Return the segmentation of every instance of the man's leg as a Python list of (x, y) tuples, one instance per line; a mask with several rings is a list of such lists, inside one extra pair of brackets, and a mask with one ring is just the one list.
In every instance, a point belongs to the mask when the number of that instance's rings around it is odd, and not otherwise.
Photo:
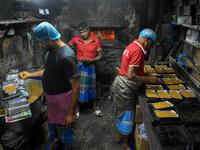
[(93, 104), (93, 110), (96, 111), (96, 99), (95, 97)]
[(130, 135), (122, 135), (123, 139), (122, 150), (130, 150), (130, 147), (128, 142), (129, 136)]
[(72, 129), (73, 128), (66, 128), (66, 126), (62, 125), (56, 125), (56, 132), (58, 133), (58, 137), (62, 142), (65, 146), (65, 150), (71, 150), (72, 148), (72, 146), (74, 138), (74, 133)]
[(102, 115), (102, 112), (98, 109), (97, 105), (96, 92), (96, 76), (95, 65), (91, 64), (93, 65), (88, 66), (88, 70), (89, 86), (89, 99), (92, 99), (93, 101), (93, 110), (95, 114), (99, 117), (103, 116)]
[(67, 145), (66, 150), (72, 150), (72, 147), (68, 147)]
[(80, 66), (79, 64), (80, 78), (80, 92), (79, 101), (82, 103), (88, 102), (89, 100), (89, 80), (88, 71), (88, 67), (84, 67), (84, 66), (82, 63)]
[(134, 112), (132, 111), (125, 111), (122, 116), (116, 119), (116, 127), (119, 133), (119, 135), (117, 136), (122, 137), (123, 142), (122, 146), (122, 150), (128, 150), (130, 149), (129, 140), (129, 136), (131, 133), (133, 128), (133, 124)]
[(116, 143), (122, 143), (123, 141), (122, 135), (123, 136), (119, 131), (118, 132), (117, 130), (118, 134), (116, 139)]
[(103, 116), (102, 111), (101, 113), (101, 109), (100, 111), (96, 105), (98, 105), (96, 103), (96, 99), (94, 99), (93, 106), (94, 114), (95, 112), (96, 116), (100, 117)]

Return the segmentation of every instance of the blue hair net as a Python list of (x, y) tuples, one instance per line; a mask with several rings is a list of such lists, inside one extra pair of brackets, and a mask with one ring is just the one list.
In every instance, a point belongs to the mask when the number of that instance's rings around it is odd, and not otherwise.
[(41, 23), (35, 28), (34, 33), (36, 39), (39, 40), (43, 40), (49, 38), (51, 38), (53, 40), (59, 39), (61, 37), (60, 33), (58, 33), (57, 29), (52, 25), (50, 23), (46, 22), (43, 22)]
[(156, 41), (156, 33), (152, 30), (147, 28), (147, 29), (142, 30), (139, 34), (140, 35), (143, 37), (149, 37), (155, 41)]

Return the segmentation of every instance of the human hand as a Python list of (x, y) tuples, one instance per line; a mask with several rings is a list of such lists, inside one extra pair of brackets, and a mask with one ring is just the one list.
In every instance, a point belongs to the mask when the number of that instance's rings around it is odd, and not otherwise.
[(68, 114), (65, 119), (65, 124), (67, 128), (70, 128), (75, 121), (76, 118), (75, 115), (70, 115)]
[(157, 77), (158, 76), (152, 75), (150, 76), (148, 76), (148, 82), (153, 83), (154, 84), (158, 82)]
[(161, 76), (161, 74), (155, 73), (148, 73), (149, 76), (157, 76), (157, 77)]
[(158, 74), (159, 73), (151, 72), (146, 74), (150, 76), (151, 75), (157, 76)]
[(21, 72), (18, 74), (18, 76), (21, 80), (22, 79), (27, 79), (31, 76), (29, 76), (29, 72), (25, 71)]
[(94, 60), (86, 59), (83, 61), (84, 66), (85, 65), (86, 66), (90, 65), (93, 61)]

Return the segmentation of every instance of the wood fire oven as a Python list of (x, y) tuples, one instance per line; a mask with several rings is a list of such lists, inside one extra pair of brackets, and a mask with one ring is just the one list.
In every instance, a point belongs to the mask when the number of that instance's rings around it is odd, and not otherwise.
[[(120, 43), (119, 39), (120, 41), (119, 37), (125, 41), (126, 40), (125, 36), (123, 39), (124, 33), (122, 30), (125, 28), (104, 27), (100, 28), (92, 27), (90, 27), (91, 32), (90, 30), (91, 35), (95, 36), (99, 38), (100, 38), (103, 51), (103, 58), (100, 60), (96, 62), (96, 66), (97, 86), (97, 95), (98, 99), (106, 99), (109, 97), (110, 93), (110, 84), (111, 86), (113, 80), (117, 73), (116, 67), (120, 67), (121, 60), (122, 54), (126, 46), (126, 44), (121, 41)], [(76, 47), (73, 47), (74, 51), (76, 51)], [(76, 35), (80, 34), (77, 31)]]
[(118, 1), (112, 0), (108, 1), (102, 0), (104, 1), (94, 1), (86, 0), (84, 1), (77, 1), (75, 6), (74, 1), (69, 1), (68, 6), (63, 10), (62, 14), (71, 14), (69, 15), (62, 15), (62, 17), (58, 18), (57, 22), (57, 26), (59, 30), (63, 33), (63, 39), (67, 39), (65, 40), (68, 41), (73, 37), (79, 35), (79, 34), (76, 28), (79, 22), (86, 21), (90, 28), (91, 34), (96, 36), (100, 38), (103, 50), (103, 58), (96, 63), (97, 83), (97, 91), (102, 92), (97, 94), (99, 98), (106, 97), (110, 94), (103, 96), (101, 95), (105, 92), (101, 90), (109, 91), (109, 88), (114, 78), (117, 73), (116, 67), (119, 67), (121, 62), (121, 57), (124, 50), (126, 46), (132, 42), (138, 35), (140, 21), (139, 14), (137, 10), (139, 6), (143, 7), (142, 2), (127, 0), (129, 1)]
[(101, 36), (101, 42), (103, 50), (103, 57), (100, 61), (96, 62), (97, 80), (97, 90), (102, 91), (105, 88), (101, 88), (101, 90), (98, 90), (99, 86), (98, 85), (109, 87), (111, 84), (117, 72), (116, 67), (120, 66), (122, 54), (126, 46), (132, 42), (138, 35), (138, 31), (143, 28), (145, 24), (142, 19), (138, 19), (147, 17), (144, 12), (142, 14), (142, 9), (145, 9), (145, 5), (143, 5), (143, 1), (131, 0), (123, 1), (119, 0), (104, 0), (90, 1), (92, 0), (75, 1), (69, 0), (66, 7), (63, 8), (62, 13), (64, 15), (57, 17), (57, 26), (59, 30), (62, 34), (63, 39), (66, 39), (67, 43), (72, 37), (79, 35), (79, 34), (76, 28), (79, 22), (86, 21), (90, 28), (92, 34)]

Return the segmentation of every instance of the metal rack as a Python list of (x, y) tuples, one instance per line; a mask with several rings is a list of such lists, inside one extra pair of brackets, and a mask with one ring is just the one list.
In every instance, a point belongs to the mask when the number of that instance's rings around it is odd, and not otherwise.
[(183, 80), (185, 81), (188, 88), (192, 90), (199, 100), (200, 98), (200, 83), (188, 72), (178, 63), (176, 61), (174, 58), (170, 57), (169, 60), (169, 66), (175, 70), (177, 75)]

